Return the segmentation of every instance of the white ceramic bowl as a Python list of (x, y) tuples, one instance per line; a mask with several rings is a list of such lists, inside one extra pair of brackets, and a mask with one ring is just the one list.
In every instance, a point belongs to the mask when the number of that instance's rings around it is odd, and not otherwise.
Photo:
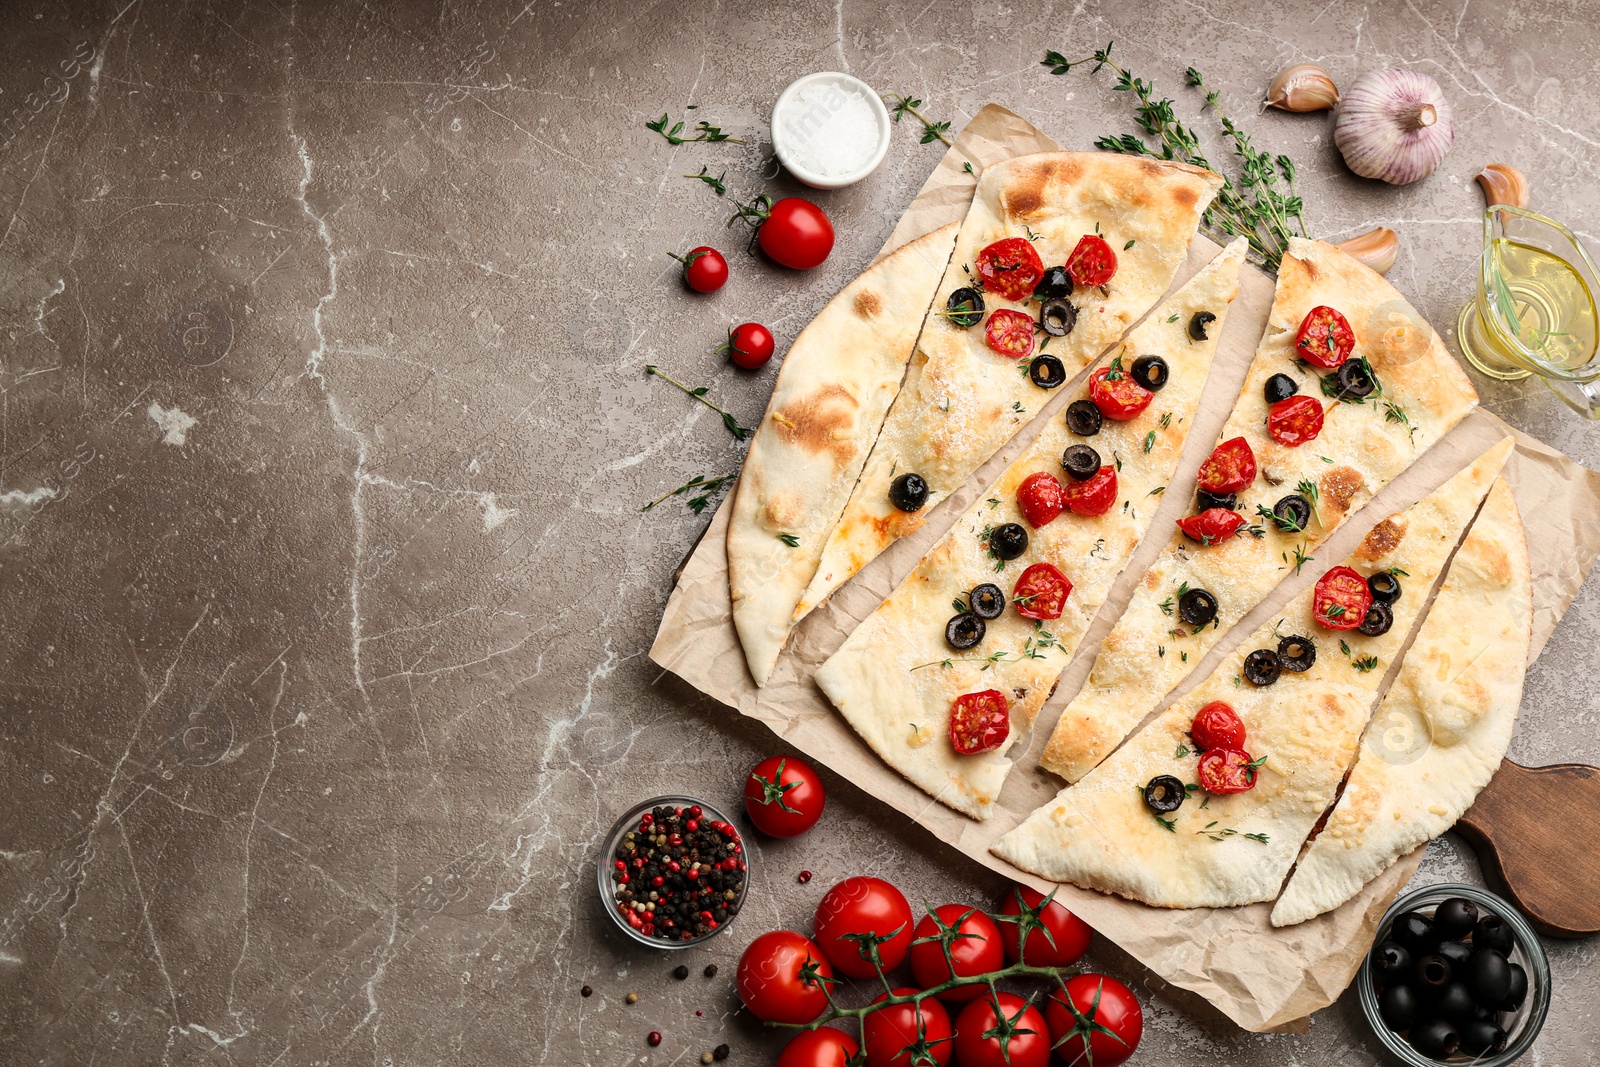
[[(859, 79), (844, 73), (824, 71), (804, 76), (790, 84), (779, 97), (773, 108), (770, 122), (774, 148), (780, 162), (796, 179), (813, 188), (834, 189), (846, 187), (863, 179), (879, 166), (886, 155), (890, 141), (891, 123), (888, 112), (876, 91)], [(879, 136), (876, 149), (862, 166), (850, 172), (836, 175), (822, 175), (806, 168), (796, 162), (797, 147), (787, 130), (784, 115), (786, 107), (799, 106), (796, 102), (801, 91), (819, 83), (833, 83), (844, 89), (860, 92), (869, 103), (877, 123)], [(826, 117), (825, 113), (818, 116), (818, 121)]]

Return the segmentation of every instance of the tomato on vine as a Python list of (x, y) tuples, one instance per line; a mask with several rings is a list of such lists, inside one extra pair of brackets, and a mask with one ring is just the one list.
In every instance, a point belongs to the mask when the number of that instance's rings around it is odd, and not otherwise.
[[(946, 904), (933, 909), (917, 925), (910, 955), (913, 974), (919, 984), (925, 988), (997, 970), (1004, 966), (1003, 942), (997, 924), (986, 914), (975, 908), (959, 904)], [(973, 984), (958, 986), (939, 994), (943, 1000), (964, 1001), (983, 995), (988, 986)]]
[(1050, 995), (1045, 1012), (1056, 1053), (1070, 1067), (1115, 1067), (1130, 1058), (1138, 1047), (1142, 1033), (1142, 1009), (1136, 997), (1128, 987), (1114, 978), (1097, 974), (1085, 974), (1066, 979), (1063, 987)]
[(825, 805), (823, 782), (812, 767), (797, 758), (773, 756), (758, 763), (747, 776), (743, 794), (746, 811), (759, 830), (773, 837), (786, 838), (801, 835), (813, 827), (821, 816)]
[[(951, 1059), (952, 1028), (948, 1013), (936, 998), (926, 998), (920, 1002), (890, 1005), (867, 1014), (861, 1024), (868, 1067), (944, 1067)], [(919, 992), (912, 988), (896, 988), (891, 993), (896, 996), (909, 996)], [(881, 994), (873, 1003), (882, 1003), (891, 994)]]
[(889, 882), (875, 877), (859, 876), (846, 879), (829, 890), (818, 906), (814, 921), (815, 939), (837, 971), (850, 977), (873, 978), (879, 972), (873, 967), (871, 946), (875, 945), (882, 971), (892, 971), (902, 964), (911, 948), (913, 925), (912, 910), (904, 895)]
[(833, 970), (818, 946), (809, 939), (793, 931), (777, 930), (760, 935), (745, 949), (738, 964), (736, 986), (740, 998), (756, 1017), (769, 1022), (803, 1025), (814, 1020), (828, 1008), (827, 986), (834, 981)]
[(1051, 1041), (1046, 1021), (1030, 1000), (1009, 992), (998, 992), (972, 1001), (960, 1013), (954, 1025), (954, 1045), (956, 1061), (962, 1067), (1046, 1067), (1050, 1059)]
[(700, 293), (709, 293), (719, 289), (728, 281), (729, 271), (728, 264), (720, 252), (709, 246), (697, 246), (684, 256), (668, 253), (684, 265), (684, 279), (689, 288)]
[[(1011, 917), (1018, 921), (999, 923), (1008, 959), (1034, 966), (1065, 967), (1074, 965), (1088, 949), (1092, 936), (1090, 926), (1064, 906), (1054, 901), (1054, 891), (1049, 898), (1028, 886), (1017, 884), (1006, 896), (1000, 910), (1001, 916)], [(1025, 942), (1019, 943), (1023, 927), (1028, 930)]]
[(805, 1030), (796, 1035), (779, 1054), (776, 1067), (852, 1067), (852, 1060), (859, 1055), (859, 1045), (851, 1036), (834, 1027), (823, 1026), (813, 1030)]

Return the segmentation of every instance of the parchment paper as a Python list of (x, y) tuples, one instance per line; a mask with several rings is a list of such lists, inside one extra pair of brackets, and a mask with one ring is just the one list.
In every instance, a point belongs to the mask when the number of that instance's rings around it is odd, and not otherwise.
[[(1056, 793), (1063, 783), (1037, 766), (1038, 756), (1060, 711), (1081, 686), (1103, 639), (1166, 538), (1153, 534), (1136, 552), (1042, 712), (1029, 743), (1012, 749), (1016, 763), (991, 820), (979, 824), (938, 804), (881, 762), (847, 726), (812, 681), (814, 671), (891, 591), (976, 496), (1018, 454), (1074, 390), (1064, 387), (1033, 423), (931, 514), (924, 528), (880, 556), (804, 622), (763, 690), (751, 679), (731, 618), (725, 548), (729, 496), (680, 573), (650, 654), (656, 663), (741, 713), (767, 723), (786, 743), (863, 787), (985, 866), (1045, 890), (1047, 884), (1006, 864), (987, 850), (992, 843)], [(1204, 997), (1241, 1026), (1254, 1031), (1303, 1029), (1310, 1013), (1331, 1003), (1350, 982), (1382, 913), (1418, 867), (1420, 848), (1387, 870), (1346, 905), (1314, 920), (1280, 931), (1269, 926), (1270, 903), (1230, 909), (1173, 911), (1065, 885), (1056, 898), (1164, 979)], [(1574, 597), (1600, 546), (1600, 477), (1532, 438), (1517, 433), (1518, 445), (1506, 469), (1527, 526), (1534, 584), (1534, 657)], [(896, 227), (882, 253), (964, 215), (977, 179), (965, 169), (1060, 146), (1007, 109), (989, 104), (961, 133)], [(1270, 311), (1274, 281), (1246, 266), (1174, 485), (1189, 486), (1234, 403)], [(1426, 495), (1511, 429), (1495, 415), (1475, 412), (1344, 525), (1317, 554), (1325, 561), (1342, 560), (1379, 520)], [(1194, 685), (1261, 621), (1314, 581), (1320, 566), (1289, 580), (1227, 635), (1189, 677)], [(1198, 236), (1173, 286), (1178, 287), (1218, 251), (1218, 245)], [(1192, 492), (1166, 493), (1150, 530), (1169, 530)]]

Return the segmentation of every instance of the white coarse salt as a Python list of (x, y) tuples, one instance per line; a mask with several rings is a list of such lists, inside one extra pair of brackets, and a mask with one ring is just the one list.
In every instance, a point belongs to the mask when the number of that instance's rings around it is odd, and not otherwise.
[(803, 88), (785, 104), (779, 120), (787, 154), (795, 165), (818, 176), (831, 178), (849, 174), (871, 162), (879, 144), (880, 132), (876, 114), (867, 98), (858, 90), (842, 87), (838, 82), (817, 82)]

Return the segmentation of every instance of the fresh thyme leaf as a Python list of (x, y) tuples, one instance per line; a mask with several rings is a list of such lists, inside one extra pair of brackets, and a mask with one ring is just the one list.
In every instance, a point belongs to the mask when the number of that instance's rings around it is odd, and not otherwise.
[(739, 425), (732, 414), (712, 403), (704, 397), (709, 387), (690, 388), (663, 372), (656, 365), (646, 364), (647, 375), (659, 377), (667, 381), (694, 399), (715, 411), (721, 416), (724, 425), (737, 441), (744, 441), (753, 431)]
[[(1307, 542), (1303, 541), (1293, 549), (1294, 557), (1292, 562), (1297, 575), (1305, 563), (1313, 561), (1315, 557), (1306, 553)], [(1282, 553), (1286, 564), (1291, 561), (1288, 553)]]
[(698, 174), (685, 174), (683, 177), (700, 180), (711, 187), (717, 196), (721, 197), (727, 192), (725, 183), (726, 171), (715, 177), (711, 176), (707, 167), (703, 165)]
[(1410, 577), (1409, 572), (1397, 565), (1389, 567), (1388, 569), (1391, 574), (1402, 577)]
[(1180, 315), (1176, 313), (1174, 313), (1167, 318), (1166, 322), (1170, 324), (1179, 321)]
[(1343, 605), (1335, 604), (1330, 604), (1324, 610), (1325, 618), (1334, 619), (1342, 618), (1347, 613), (1347, 609)]
[(923, 100), (899, 94), (890, 93), (883, 96), (884, 103), (891, 105), (893, 122), (898, 123), (903, 116), (909, 114), (923, 125), (924, 132), (919, 143), (927, 144), (937, 140), (942, 141), (948, 146), (953, 144), (946, 135), (951, 125), (949, 121), (934, 122), (925, 117), (917, 109), (923, 105)]
[(1175, 820), (1164, 818), (1153, 811), (1151, 813), (1155, 820), (1159, 823), (1169, 832), (1176, 834)]
[(1000, 505), (1001, 500), (997, 498), (987, 498), (987, 503), (990, 510), (992, 510)]
[(799, 540), (797, 536), (785, 533), (777, 535), (778, 539), (789, 547), (794, 548), (799, 546)]
[(1166, 651), (1165, 645), (1158, 645), (1158, 658), (1164, 658)]
[(975, 172), (970, 161), (966, 161), (963, 165), (964, 172), (975, 176)]
[(1156, 440), (1157, 434), (1156, 430), (1150, 430), (1144, 438), (1143, 447), (1144, 454), (1150, 453)]
[(1347, 641), (1340, 638), (1339, 645), (1342, 653), (1348, 657), (1351, 655), (1351, 649)]
[(1170, 428), (1172, 421), (1172, 412), (1169, 411), (1164, 413), (1158, 421), (1160, 426), (1164, 429)]
[(1363, 673), (1369, 672), (1377, 667), (1379, 663), (1377, 656), (1369, 655), (1353, 660), (1352, 663), (1356, 670)]
[(1050, 73), (1054, 75), (1066, 74), (1075, 64), (1069, 61), (1059, 52), (1052, 50), (1047, 50), (1045, 58), (1041, 61), (1041, 65), (1051, 68)]
[(1169, 616), (1173, 615), (1174, 605), (1173, 597), (1170, 595), (1158, 605), (1161, 611), (1165, 614)]
[(1162, 494), (1164, 492), (1165, 486), (1157, 486), (1148, 493), (1147, 496), (1153, 496)]
[(1136, 243), (1136, 239), (1129, 239), (1124, 246), (1124, 251), (1130, 250), (1134, 247)]
[(1312, 509), (1312, 513), (1318, 524), (1323, 525), (1320, 517), (1319, 504), (1320, 493), (1318, 484), (1308, 479), (1303, 479), (1296, 484), (1296, 491), (1306, 498)]
[(1116, 471), (1121, 472), (1123, 464), (1119, 454), (1114, 449), (1113, 451), (1114, 463)]
[(693, 490), (701, 490), (701, 495), (690, 498), (686, 503), (695, 514), (700, 514), (709, 503), (710, 495), (732, 479), (732, 476), (709, 476), (697, 475), (688, 482), (664, 494), (643, 506), (640, 511), (648, 511), (670, 497), (684, 494)]
[[(695, 136), (682, 136), (685, 121), (679, 121), (668, 127), (671, 120), (669, 114), (664, 113), (659, 119), (645, 123), (645, 128), (660, 133), (671, 145), (678, 145), (694, 142), (720, 142), (745, 143), (742, 139), (729, 136), (718, 127), (703, 120), (698, 122), (695, 127)], [(697, 105), (688, 105), (692, 109)]]

